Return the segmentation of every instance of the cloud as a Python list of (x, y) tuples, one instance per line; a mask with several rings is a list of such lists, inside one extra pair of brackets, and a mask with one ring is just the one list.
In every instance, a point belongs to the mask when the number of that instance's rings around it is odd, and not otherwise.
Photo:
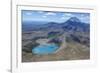
[(86, 23), (90, 23), (90, 16), (89, 15), (85, 15), (80, 17), (81, 21), (85, 22)]
[(82, 17), (83, 17), (87, 16), (84, 14), (79, 15)]
[(67, 16), (70, 17), (74, 15), (70, 13), (69, 13), (64, 13), (63, 16)]
[(56, 13), (50, 12), (49, 12), (44, 15), (56, 15)]
[(82, 14), (75, 16), (78, 17), (82, 22), (89, 23), (90, 21), (90, 16), (86, 14)]
[(41, 17), (45, 18), (48, 16), (44, 15)]
[(27, 12), (24, 14), (28, 15), (32, 15), (32, 12)]
[(65, 20), (70, 19), (68, 18), (75, 16), (73, 14), (69, 13), (64, 13), (61, 18), (61, 19)]
[(61, 17), (61, 20), (67, 20), (71, 17)]
[(38, 13), (40, 13), (41, 14), (45, 12), (43, 11), (38, 11)]
[(66, 17), (61, 17), (61, 19), (66, 19)]

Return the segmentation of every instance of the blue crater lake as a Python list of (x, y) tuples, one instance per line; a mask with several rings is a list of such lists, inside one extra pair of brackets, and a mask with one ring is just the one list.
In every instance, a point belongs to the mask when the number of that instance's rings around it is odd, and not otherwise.
[(59, 48), (58, 45), (54, 44), (44, 44), (40, 45), (32, 49), (32, 53), (35, 54), (52, 54), (53, 53)]

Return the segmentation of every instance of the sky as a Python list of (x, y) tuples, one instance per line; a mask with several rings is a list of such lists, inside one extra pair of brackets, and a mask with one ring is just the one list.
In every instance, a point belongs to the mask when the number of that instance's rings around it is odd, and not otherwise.
[(76, 17), (80, 19), (81, 21), (85, 23), (89, 23), (90, 21), (90, 14), (88, 13), (82, 13), (76, 12), (78, 13), (74, 12), (60, 12), (46, 11), (42, 11), (28, 10), (22, 10), (22, 21), (29, 21), (42, 22), (51, 22), (62, 23), (66, 21), (70, 18), (72, 17)]

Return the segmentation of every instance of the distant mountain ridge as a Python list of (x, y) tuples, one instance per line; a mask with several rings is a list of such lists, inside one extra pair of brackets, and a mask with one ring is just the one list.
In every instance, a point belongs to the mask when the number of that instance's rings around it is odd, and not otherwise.
[[(33, 25), (36, 23), (32, 23), (32, 24), (27, 26), (26, 28), (23, 22), (23, 29), (21, 30), (28, 30), (26, 31), (31, 30), (31, 31), (34, 30), (47, 29), (50, 30), (51, 28), (55, 30), (56, 29), (63, 29), (65, 31), (76, 31), (89, 32), (90, 30), (90, 25), (87, 23), (80, 22), (82, 21), (76, 17), (72, 17), (66, 21), (62, 23), (50, 22), (46, 23), (41, 25), (41, 23), (37, 25)], [(28, 23), (27, 22), (27, 24), (28, 24)], [(29, 28), (29, 26), (30, 26), (30, 27)]]
[(67, 30), (78, 31), (89, 31), (90, 29), (89, 30), (90, 25), (86, 23), (81, 22), (78, 18), (74, 17), (71, 17), (70, 19), (63, 23), (64, 27), (63, 25), (63, 29)]
[(80, 20), (76, 17), (72, 17), (68, 20), (66, 21), (69, 22), (69, 21), (72, 22), (81, 22), (81, 20)]

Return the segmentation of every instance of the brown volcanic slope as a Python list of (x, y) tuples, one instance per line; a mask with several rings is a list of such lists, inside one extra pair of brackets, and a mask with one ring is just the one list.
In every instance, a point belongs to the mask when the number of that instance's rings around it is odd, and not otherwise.
[[(90, 43), (86, 44), (85, 44), (82, 42), (86, 39), (84, 37), (89, 37), (89, 35), (84, 35), (87, 33), (82, 33), (83, 35), (82, 34), (80, 39), (79, 37), (80, 42), (75, 40), (75, 42), (70, 35), (67, 37), (66, 44), (64, 44), (68, 46), (66, 47), (65, 47), (56, 52), (56, 53), (44, 55), (40, 55), (32, 54), (31, 51), (27, 52), (28, 51), (22, 51), (22, 62), (32, 62), (47, 61), (57, 61), (61, 60), (59, 61), (64, 60), (85, 60), (90, 58), (90, 49), (88, 45)], [(35, 42), (31, 40), (26, 40), (26, 42), (30, 42), (29, 41), (32, 43), (28, 44), (29, 47), (27, 47), (29, 50), (30, 46), (29, 45)], [(74, 33), (74, 35), (78, 35), (74, 37), (76, 37), (80, 35), (80, 33)], [(84, 41), (86, 42), (86, 41), (88, 40)], [(89, 39), (88, 41), (89, 43)]]

